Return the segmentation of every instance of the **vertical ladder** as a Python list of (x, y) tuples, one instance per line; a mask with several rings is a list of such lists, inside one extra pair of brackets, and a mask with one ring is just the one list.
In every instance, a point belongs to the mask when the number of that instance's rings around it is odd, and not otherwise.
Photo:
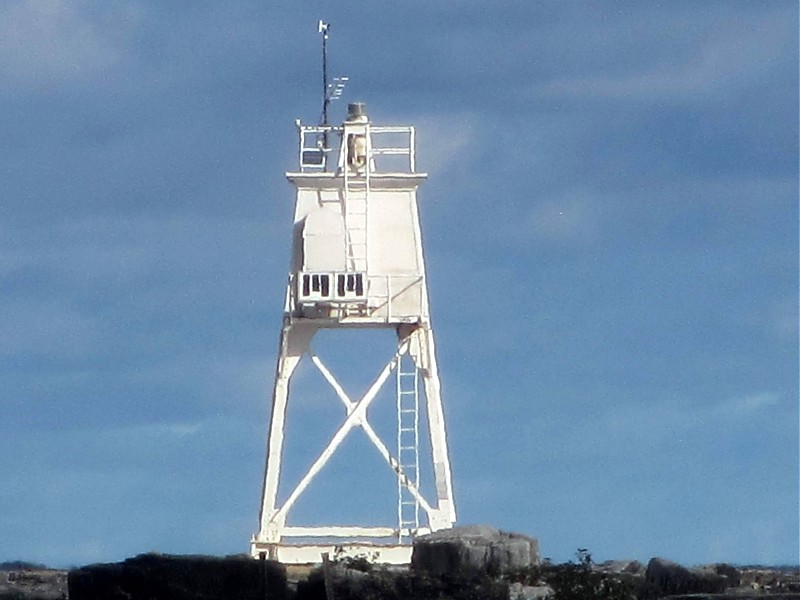
[(408, 482), (419, 490), (419, 372), (415, 363), (408, 355), (402, 355), (399, 360), (396, 373), (397, 385), (397, 458), (402, 475), (398, 474), (398, 542), (410, 541), (410, 537), (419, 526), (419, 502), (408, 489)]
[[(344, 177), (343, 213), (346, 232), (346, 267), (348, 271), (367, 273), (368, 269), (367, 231), (368, 223), (368, 211), (370, 187), (370, 177), (372, 166), (372, 152), (370, 134), (368, 126), (356, 129), (357, 134), (365, 136), (367, 157), (366, 163), (362, 169), (354, 171), (345, 163), (343, 167)], [(349, 131), (347, 135), (357, 135)], [(348, 144), (346, 139), (344, 145)]]

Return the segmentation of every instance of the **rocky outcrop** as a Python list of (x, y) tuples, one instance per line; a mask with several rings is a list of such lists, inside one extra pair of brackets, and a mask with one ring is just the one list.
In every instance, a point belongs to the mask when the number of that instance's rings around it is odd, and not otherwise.
[(716, 594), (721, 593), (730, 587), (728, 577), (719, 573), (713, 568), (701, 568), (689, 569), (677, 563), (661, 558), (652, 558), (648, 564), (642, 597), (655, 598), (692, 594)]
[(255, 560), (246, 556), (238, 556), (221, 558), (206, 556), (176, 556), (144, 554), (120, 563), (90, 565), (70, 571), (68, 578), (70, 600), (226, 600), (233, 597), (242, 600), (261, 600), (267, 596), (271, 599), (282, 600), (287, 597), (286, 569), (277, 562)]
[[(306, 579), (298, 582), (295, 600), (376, 600), (510, 600), (508, 585), (504, 582), (476, 572), (433, 576), (411, 570), (373, 566), (366, 572), (350, 568), (341, 564), (331, 564), (326, 572), (325, 566), (313, 570)], [(516, 600), (544, 600), (520, 597)]]
[(287, 583), (287, 567), (270, 561), (259, 561), (243, 555), (230, 557), (143, 555), (119, 563), (91, 565), (69, 571), (69, 597), (66, 572), (28, 563), (0, 563), (0, 600), (190, 600), (264, 600), (330, 600), (331, 595), (338, 600), (561, 600), (800, 600), (800, 567), (733, 566), (720, 563), (691, 569), (657, 557), (646, 566), (634, 560), (594, 563), (588, 551), (578, 550), (578, 561), (561, 564), (539, 563), (536, 539), (487, 527), (465, 527), (435, 534), (416, 540), (412, 569), (376, 565), (360, 558), (333, 560), (323, 566), (291, 566), (292, 581)]
[(644, 565), (636, 560), (611, 560), (592, 565), (593, 570), (612, 575), (628, 575), (644, 577), (645, 571)]
[(27, 563), (17, 562), (0, 564), (0, 600), (61, 600), (67, 598), (67, 572), (48, 568), (41, 565), (35, 565)]
[(778, 593), (800, 595), (800, 567), (790, 568), (791, 567), (778, 568), (758, 566), (739, 567), (739, 584), (741, 588), (756, 592), (773, 594)]
[(440, 575), (473, 571), (495, 576), (513, 571), (530, 567), (539, 563), (538, 543), (536, 539), (519, 534), (505, 532), (486, 526), (468, 526), (439, 531), (415, 539), (411, 564), (414, 570), (432, 575)]
[(554, 595), (554, 590), (550, 587), (546, 585), (527, 586), (519, 582), (510, 583), (508, 596), (509, 600), (546, 600), (550, 598)]

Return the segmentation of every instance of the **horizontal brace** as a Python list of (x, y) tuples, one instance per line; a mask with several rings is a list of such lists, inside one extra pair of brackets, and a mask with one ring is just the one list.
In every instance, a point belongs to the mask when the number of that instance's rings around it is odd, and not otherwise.
[(308, 527), (296, 526), (283, 528), (282, 533), (284, 537), (353, 537), (357, 536), (366, 537), (391, 537), (397, 534), (397, 530), (389, 527), (368, 527), (346, 526)]
[(404, 148), (374, 148), (374, 146), (372, 150), (374, 155), (410, 155), (410, 149)]
[(412, 126), (371, 126), (371, 132), (376, 133), (410, 133), (414, 130)]

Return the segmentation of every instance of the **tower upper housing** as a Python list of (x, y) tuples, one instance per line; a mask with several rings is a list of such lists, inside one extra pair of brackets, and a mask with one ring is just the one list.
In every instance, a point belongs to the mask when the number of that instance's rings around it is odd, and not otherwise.
[(285, 173), (297, 189), (289, 289), (286, 306), (286, 314), (292, 319), (324, 319), (334, 324), (365, 323), (388, 324), (413, 323), (427, 320), (428, 308), (424, 283), (424, 264), (415, 190), (428, 176), (415, 170), (415, 129), (409, 126), (391, 127), (371, 125), (362, 104), (350, 104), (348, 117), (341, 126), (308, 126), (297, 123), (299, 138), (299, 171)]

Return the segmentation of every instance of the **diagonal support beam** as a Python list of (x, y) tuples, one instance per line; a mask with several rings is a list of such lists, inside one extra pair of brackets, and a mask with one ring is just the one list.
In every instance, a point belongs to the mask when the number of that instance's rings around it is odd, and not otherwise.
[(408, 341), (403, 341), (397, 352), (384, 368), (362, 399), (358, 401), (340, 428), (334, 435), (326, 447), (287, 499), (283, 506), (275, 514), (272, 520), (281, 523), (285, 521), (286, 514), (314, 478), (330, 459), (333, 454), (345, 438), (351, 429), (364, 420), (367, 409), (376, 396), (378, 392), (396, 366), (400, 356), (407, 351)]
[[(420, 504), (429, 516), (432, 508), (403, 470), (398, 460), (393, 457), (383, 442), (371, 426), (364, 412), (364, 418), (356, 424), (361, 426), (367, 436), (387, 463), (413, 496)], [(334, 390), (347, 409), (348, 415), (352, 413), (356, 405), (349, 397), (339, 383), (317, 355), (309, 351), (311, 360)], [(398, 353), (397, 358), (403, 354)]]
[(309, 354), (311, 360), (334, 390), (339, 398), (343, 403), (349, 416), (353, 410), (356, 403), (352, 401), (330, 371), (316, 354), (310, 351)]

